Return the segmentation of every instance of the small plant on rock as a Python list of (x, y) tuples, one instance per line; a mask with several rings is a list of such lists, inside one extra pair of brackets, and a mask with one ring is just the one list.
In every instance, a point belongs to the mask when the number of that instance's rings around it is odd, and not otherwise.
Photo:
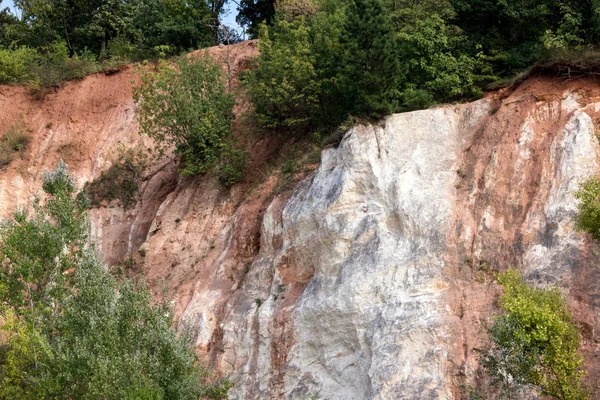
[(0, 167), (3, 167), (11, 163), (18, 154), (24, 152), (30, 141), (30, 137), (27, 132), (26, 125), (22, 117), (8, 129), (0, 141)]
[(576, 230), (588, 232), (595, 240), (600, 240), (600, 180), (594, 177), (587, 180), (581, 185), (579, 190), (575, 193), (575, 197), (579, 200), (577, 214), (575, 218)]
[(581, 381), (584, 374), (581, 357), (578, 353), (579, 335), (565, 299), (557, 288), (535, 288), (528, 286), (520, 274), (513, 270), (499, 275), (499, 281), (505, 290), (501, 300), (501, 313), (495, 317), (488, 329), (491, 346), (482, 352), (481, 363), (494, 383), (498, 385), (505, 394), (516, 393), (531, 385), (539, 390), (541, 395), (550, 396), (563, 400), (583, 400), (588, 398)]
[(103, 201), (110, 202), (114, 200), (118, 200), (119, 204), (126, 209), (134, 206), (138, 197), (139, 186), (142, 179), (142, 173), (146, 164), (146, 157), (140, 153), (136, 153), (132, 150), (122, 150), (117, 161), (107, 170), (102, 173), (96, 180), (86, 183), (82, 191), (90, 200), (92, 206), (97, 207), (102, 205)]

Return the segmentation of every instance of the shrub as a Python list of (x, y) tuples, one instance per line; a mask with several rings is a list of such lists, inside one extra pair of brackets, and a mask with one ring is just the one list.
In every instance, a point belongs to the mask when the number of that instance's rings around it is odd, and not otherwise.
[(37, 60), (38, 52), (34, 49), (22, 46), (20, 47), (4, 48), (0, 47), (0, 84), (13, 83), (19, 83), (27, 81), (33, 77), (30, 70), (34, 65)]
[(1, 168), (11, 163), (14, 159), (16, 155), (25, 151), (30, 141), (30, 138), (26, 130), (26, 126), (24, 120), (21, 118), (7, 130), (0, 142), (0, 168)]
[(579, 190), (575, 193), (575, 197), (579, 200), (578, 205), (578, 211), (575, 217), (576, 230), (588, 232), (595, 240), (600, 240), (600, 181), (596, 178), (590, 178), (582, 184)]
[(89, 198), (91, 205), (97, 207), (101, 205), (103, 201), (109, 201), (118, 200), (121, 206), (127, 209), (135, 204), (138, 196), (139, 184), (142, 178), (142, 173), (145, 166), (145, 158), (130, 150), (122, 153), (117, 161), (107, 170), (102, 173), (96, 180), (86, 183), (80, 195), (85, 194)]
[(230, 187), (241, 179), (244, 168), (247, 162), (248, 155), (245, 151), (230, 147), (223, 153), (223, 160), (219, 166), (220, 178), (222, 182), (226, 187)]
[(260, 41), (259, 46), (260, 54), (257, 58), (255, 68), (246, 74), (246, 81), (259, 123), (263, 126), (269, 128), (285, 127), (290, 128), (301, 128), (309, 125), (318, 105), (318, 90), (317, 75), (314, 64), (315, 60), (309, 40), (309, 30), (302, 19), (292, 22), (278, 20), (270, 31), (264, 23), (260, 28)]
[(139, 119), (141, 131), (155, 140), (161, 152), (174, 145), (176, 154), (181, 155), (183, 164), (182, 174), (187, 175), (205, 174), (210, 168), (220, 165), (235, 168), (240, 172), (244, 163), (227, 164), (228, 156), (235, 147), (231, 125), (234, 115), (232, 110), (234, 103), (233, 97), (225, 91), (226, 80), (222, 70), (212, 60), (207, 53), (197, 59), (184, 57), (174, 66), (161, 61), (155, 71), (149, 67), (142, 69), (141, 78), (141, 86), (135, 89), (135, 98), (139, 105)]
[(83, 51), (81, 55), (76, 54), (69, 58), (66, 42), (59, 41), (40, 48), (38, 62), (32, 69), (35, 78), (29, 84), (34, 88), (43, 88), (47, 87), (58, 86), (61, 82), (84, 77), (89, 74), (100, 71), (100, 66), (96, 61), (95, 57), (88, 51)]
[(581, 369), (582, 359), (577, 352), (579, 341), (578, 332), (565, 300), (557, 288), (545, 289), (529, 287), (520, 275), (512, 269), (498, 277), (505, 291), (501, 299), (501, 314), (497, 315), (488, 329), (491, 347), (482, 353), (481, 363), (494, 382), (506, 392), (514, 392), (532, 384), (543, 394), (566, 400), (578, 400), (588, 398), (581, 382), (584, 373)]
[(100, 262), (93, 246), (87, 246), (88, 222), (85, 213), (85, 198), (73, 199), (75, 184), (63, 162), (55, 170), (44, 175), (43, 187), (47, 201), (35, 200), (33, 215), (18, 211), (12, 221), (5, 223), (0, 230), (0, 312), (0, 325), (5, 339), (0, 350), (0, 398), (37, 399), (41, 398), (86, 399), (196, 399), (206, 395), (225, 400), (230, 385), (227, 380), (218, 380), (211, 384), (205, 383), (210, 373), (197, 365), (197, 359), (185, 337), (178, 337), (171, 327), (172, 312), (165, 302), (156, 303), (143, 282), (136, 284), (128, 280), (119, 282)]

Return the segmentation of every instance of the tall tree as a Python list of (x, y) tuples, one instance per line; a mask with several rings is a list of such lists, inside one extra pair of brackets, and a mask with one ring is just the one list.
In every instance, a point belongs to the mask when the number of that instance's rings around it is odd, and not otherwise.
[(253, 38), (257, 38), (259, 34), (259, 28), (261, 23), (264, 22), (270, 25), (273, 23), (275, 15), (275, 0), (241, 0), (238, 6), (238, 15), (235, 20), (242, 26), (247, 27), (248, 34)]
[(71, 55), (88, 49), (99, 55), (104, 55), (111, 41), (118, 39), (127, 41), (137, 49), (141, 57), (152, 56), (162, 52), (170, 55), (216, 43), (218, 14), (222, 9), (222, 2), (209, 2), (203, 0), (15, 0), (15, 4), (21, 11), (23, 23), (29, 28), (29, 35), (25, 44), (35, 47), (46, 45), (59, 39), (66, 42)]
[(359, 115), (376, 117), (395, 111), (394, 93), (397, 88), (401, 73), (397, 50), (397, 44), (393, 27), (389, 16), (380, 0), (352, 0), (347, 10), (347, 16), (342, 31), (340, 39), (343, 51), (340, 62), (339, 86), (348, 109)]

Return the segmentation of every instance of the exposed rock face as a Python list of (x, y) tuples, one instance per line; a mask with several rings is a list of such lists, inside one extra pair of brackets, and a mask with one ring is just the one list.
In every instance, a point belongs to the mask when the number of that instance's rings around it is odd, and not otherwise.
[(232, 398), (411, 399), (445, 399), (465, 397), (464, 386), (478, 387), (475, 349), (484, 341), (480, 319), (489, 317), (500, 289), (491, 280), (491, 270), (521, 267), (530, 283), (559, 285), (570, 298), (583, 329), (586, 360), (591, 386), (597, 384), (598, 275), (596, 256), (582, 234), (574, 231), (572, 219), (576, 209), (573, 194), (581, 181), (598, 172), (600, 150), (593, 126), (597, 105), (577, 91), (562, 87), (548, 101), (534, 98), (541, 85), (530, 83), (502, 101), (490, 99), (469, 104), (391, 116), (379, 126), (357, 127), (349, 132), (338, 149), (325, 150), (319, 170), (305, 181), (285, 204), (276, 199), (263, 220), (260, 251), (241, 290), (223, 311), (221, 355), (215, 363), (232, 374), (237, 383)]
[[(224, 341), (231, 343), (232, 353), (226, 352), (223, 360), (236, 363), (234, 343), (239, 343), (245, 333), (234, 328), (249, 325), (257, 317), (258, 335), (266, 344), (256, 348), (256, 370), (264, 373), (285, 367), (285, 377), (276, 383), (281, 395), (349, 399), (382, 398), (451, 398), (451, 382), (445, 379), (445, 365), (448, 354), (448, 333), (443, 325), (445, 312), (443, 295), (449, 286), (443, 275), (451, 219), (456, 201), (455, 181), (462, 150), (472, 134), (489, 113), (489, 102), (482, 101), (471, 105), (387, 117), (383, 127), (359, 127), (349, 132), (339, 149), (325, 150), (320, 168), (293, 196), (283, 210), (280, 223), (274, 226), (269, 217), (263, 227), (263, 239), (281, 242), (279, 248), (267, 243), (261, 247), (257, 269), (276, 269), (268, 297), (258, 310), (248, 310), (249, 315), (243, 323), (237, 322), (242, 313), (234, 312), (226, 324), (234, 329), (226, 330)], [(294, 336), (283, 365), (273, 365), (268, 349), (278, 305), (290, 282), (289, 271), (290, 267), (312, 277), (289, 314), (290, 334)], [(253, 389), (262, 396), (268, 396), (270, 389), (265, 378)], [(242, 391), (239, 398), (246, 398), (250, 394)]]
[[(580, 181), (600, 171), (600, 148), (594, 127), (600, 110), (600, 89), (590, 82), (557, 83), (541, 78), (530, 80), (514, 91), (472, 103), (390, 116), (377, 125), (357, 127), (348, 132), (340, 146), (324, 150), (320, 166), (291, 191), (275, 196), (276, 176), (225, 189), (213, 178), (179, 178), (175, 163), (150, 165), (151, 174), (143, 186), (137, 206), (127, 211), (112, 203), (91, 211), (92, 231), (110, 265), (132, 256), (158, 296), (166, 285), (175, 304), (178, 328), (193, 328), (198, 352), (219, 371), (230, 374), (235, 385), (230, 394), (232, 399), (301, 398), (344, 399), (464, 399), (464, 386), (478, 387), (476, 351), (484, 341), (480, 320), (493, 314), (499, 289), (491, 278), (491, 271), (514, 267), (522, 269), (530, 283), (559, 285), (569, 297), (581, 330), (590, 386), (599, 384), (600, 273), (597, 245), (575, 231), (572, 222), (576, 204), (572, 194)], [(111, 75), (90, 77), (40, 101), (31, 100), (24, 89), (0, 87), (0, 134), (22, 113), (33, 131), (29, 153), (0, 173), (0, 214), (4, 215), (27, 202), (40, 187), (39, 173), (64, 157), (81, 184), (94, 179), (116, 161), (119, 147), (144, 149), (152, 144), (138, 135), (128, 73)], [(274, 146), (273, 139), (256, 137), (251, 144), (254, 168), (258, 168)], [(253, 48), (232, 47), (234, 64), (242, 64)]]

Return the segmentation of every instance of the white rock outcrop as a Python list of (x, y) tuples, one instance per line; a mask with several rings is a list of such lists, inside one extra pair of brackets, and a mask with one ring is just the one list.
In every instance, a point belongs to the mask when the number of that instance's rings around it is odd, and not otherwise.
[[(490, 112), (490, 104), (485, 100), (467, 105), (391, 116), (379, 126), (359, 126), (348, 133), (339, 148), (324, 151), (318, 171), (293, 195), (282, 212), (281, 225), (276, 227), (270, 222), (275, 218), (268, 213), (263, 226), (263, 235), (267, 241), (276, 234), (281, 235), (282, 244), (278, 250), (266, 244), (261, 250), (256, 268), (276, 269), (282, 258), (292, 265), (310, 267), (314, 271), (312, 278), (298, 299), (290, 317), (295, 341), (289, 352), (280, 394), (287, 398), (362, 399), (432, 398), (449, 399), (453, 395), (445, 372), (448, 353), (448, 333), (444, 326), (446, 310), (441, 294), (450, 286), (443, 274), (453, 211), (455, 207), (457, 174), (463, 149)], [(260, 345), (255, 347), (247, 358), (257, 363), (256, 370), (267, 376), (271, 374), (269, 332), (262, 332)], [(258, 323), (274, 318), (274, 292), (260, 308)], [(244, 331), (228, 330), (223, 340), (233, 348), (235, 343), (244, 343)], [(242, 386), (233, 390), (234, 398), (248, 398), (250, 392)], [(268, 397), (270, 388), (260, 386), (258, 397)], [(249, 326), (250, 322), (241, 323), (230, 320), (230, 325)], [(261, 253), (273, 253), (266, 264)]]
[[(377, 125), (355, 127), (347, 134), (338, 148), (323, 151), (320, 168), (299, 187), (289, 200), (277, 199), (267, 211), (262, 225), (261, 248), (239, 293), (226, 306), (222, 326), (222, 353), (216, 364), (237, 382), (231, 393), (233, 399), (266, 398), (306, 399), (461, 399), (466, 385), (476, 387), (477, 348), (485, 338), (479, 320), (490, 317), (498, 291), (490, 271), (521, 267), (532, 284), (559, 284), (572, 299), (582, 296), (573, 286), (574, 266), (585, 262), (586, 242), (583, 235), (574, 231), (572, 218), (576, 210), (573, 194), (582, 180), (599, 171), (600, 152), (591, 117), (569, 100), (573, 93), (567, 91), (557, 100), (542, 104), (505, 101), (499, 108), (492, 100), (390, 116)], [(582, 278), (600, 282), (597, 272), (579, 268)], [(595, 333), (596, 318), (580, 314)]]

